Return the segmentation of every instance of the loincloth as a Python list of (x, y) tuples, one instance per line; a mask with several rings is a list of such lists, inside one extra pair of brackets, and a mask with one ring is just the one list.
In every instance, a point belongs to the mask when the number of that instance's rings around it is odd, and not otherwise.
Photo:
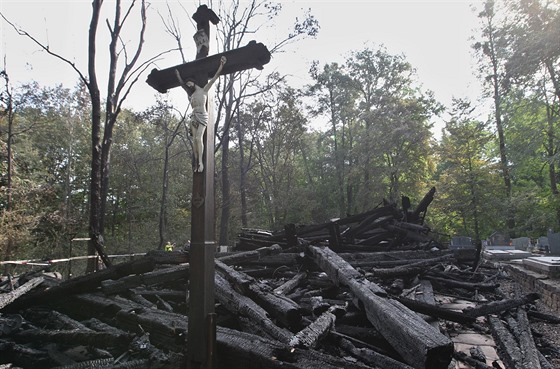
[(208, 121), (208, 113), (206, 112), (199, 112), (193, 111), (191, 116), (192, 122), (191, 124), (196, 128), (198, 128), (200, 124), (201, 125), (206, 126)]

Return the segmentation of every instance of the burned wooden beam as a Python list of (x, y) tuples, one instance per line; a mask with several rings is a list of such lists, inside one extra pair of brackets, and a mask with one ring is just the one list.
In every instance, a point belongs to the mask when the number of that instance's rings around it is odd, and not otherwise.
[(460, 281), (449, 278), (437, 277), (428, 274), (421, 277), (436, 284), (454, 288), (461, 288), (469, 290), (488, 291), (493, 291), (500, 286), (496, 283), (488, 283), (470, 282)]
[(386, 296), (387, 292), (376, 284), (368, 280), (348, 263), (334, 252), (327, 248), (321, 248), (313, 246), (309, 246), (307, 249), (316, 263), (331, 279), (335, 285), (345, 285), (352, 288), (369, 290), (371, 293), (382, 296)]
[(462, 324), (469, 324), (475, 322), (476, 318), (467, 315), (463, 313), (458, 312), (433, 305), (418, 301), (402, 297), (396, 297), (395, 299), (410, 309), (416, 312), (426, 315), (430, 316), (437, 319), (442, 319), (455, 322)]
[(28, 281), (18, 288), (8, 293), (0, 294), (0, 310), (4, 308), (9, 305), (17, 299), (26, 294), (34, 288), (41, 284), (43, 281), (43, 277), (37, 277)]
[(520, 347), (522, 354), (522, 362), (525, 368), (541, 369), (538, 351), (535, 344), (531, 330), (530, 324), (525, 309), (520, 307), (517, 310), (516, 319), (518, 326), (518, 330), (514, 332)]
[(428, 207), (431, 203), (433, 201), (436, 190), (437, 189), (433, 186), (419, 203), (412, 213), (411, 215), (416, 219), (422, 222), (423, 222), (424, 218), (426, 212)]
[(46, 368), (51, 367), (52, 363), (48, 355), (45, 351), (35, 349), (13, 342), (0, 339), (0, 351), (2, 354), (2, 361), (9, 363), (18, 363), (18, 365), (28, 368), (37, 368), (42, 367)]
[(337, 317), (330, 311), (326, 311), (319, 316), (319, 317), (306, 327), (293, 336), (289, 343), (290, 347), (294, 347), (315, 348), (320, 340), (326, 337), (328, 333), (334, 326)]
[(223, 363), (220, 368), (242, 367), (248, 369), (280, 369), (284, 368), (297, 369), (371, 369), (371, 367), (361, 363), (349, 361), (341, 358), (325, 354), (317, 350), (294, 348), (247, 333), (219, 327), (217, 336), (219, 355), (223, 358), (227, 358), (227, 362)]
[(216, 296), (217, 300), (230, 312), (238, 316), (243, 316), (249, 318), (253, 324), (258, 325), (262, 331), (274, 339), (284, 343), (289, 343), (293, 336), (293, 334), (287, 330), (279, 327), (270, 319), (268, 313), (251, 299), (237, 292), (229, 282), (219, 275), (215, 275)]
[(356, 348), (354, 344), (350, 341), (343, 338), (339, 340), (340, 347), (362, 361), (370, 365), (375, 365), (375, 367), (386, 369), (413, 369), (413, 367), (372, 350), (367, 348)]
[(293, 290), (301, 283), (307, 278), (307, 272), (299, 272), (292, 278), (284, 283), (273, 290), (273, 293), (279, 295), (285, 295), (289, 293)]
[(483, 304), (473, 308), (467, 308), (462, 311), (467, 315), (473, 317), (477, 317), (491, 314), (495, 314), (503, 312), (535, 301), (541, 297), (538, 293), (530, 293), (520, 298), (514, 298), (490, 302), (486, 304)]
[(277, 295), (263, 286), (253, 278), (226, 265), (216, 259), (216, 269), (224, 278), (230, 282), (239, 290), (259, 303), (272, 316), (283, 324), (288, 327), (295, 327), (299, 326), (301, 319), (301, 314), (299, 306), (293, 301), (282, 295)]
[(56, 300), (61, 297), (73, 294), (86, 292), (95, 290), (100, 286), (102, 281), (109, 279), (117, 279), (130, 274), (145, 273), (154, 269), (155, 263), (153, 259), (144, 257), (139, 259), (124, 263), (114, 265), (106, 269), (93, 273), (71, 279), (61, 283), (46, 290), (27, 295), (17, 301), (17, 304), (12, 304), (9, 309), (19, 309), (37, 304)]
[(91, 346), (106, 348), (117, 346), (126, 346), (132, 341), (132, 335), (128, 334), (114, 334), (106, 332), (97, 332), (89, 330), (56, 330), (31, 329), (29, 330), (21, 331), (13, 335), (14, 340), (21, 342), (50, 342), (64, 344), (73, 344)]
[(120, 293), (133, 288), (143, 285), (147, 286), (170, 282), (182, 279), (188, 279), (190, 267), (187, 263), (186, 265), (180, 265), (148, 272), (135, 274), (122, 277), (123, 278), (105, 280), (101, 282), (102, 291), (106, 294), (113, 294)]
[(375, 268), (370, 271), (374, 277), (385, 278), (410, 275), (421, 274), (426, 271), (430, 267), (439, 264), (443, 262), (448, 262), (454, 259), (453, 255), (444, 255), (436, 258), (424, 260), (402, 266), (391, 268)]
[(217, 257), (218, 260), (227, 265), (238, 265), (249, 262), (253, 261), (257, 261), (264, 257), (275, 255), (279, 254), (282, 250), (280, 246), (276, 244), (269, 247), (262, 247), (255, 250), (245, 251), (233, 253)]
[(366, 279), (340, 257), (327, 248), (321, 248), (314, 246), (308, 246), (308, 250), (315, 260), (331, 278), (348, 286), (363, 307), (370, 322), (377, 329), (408, 364), (416, 368), (446, 369), (450, 362), (453, 349), (453, 342), (423, 320), (416, 314), (397, 301), (383, 297), (384, 291), (376, 285)]
[(493, 338), (498, 347), (498, 352), (501, 358), (508, 368), (521, 368), (522, 360), (520, 348), (513, 335), (502, 322), (500, 319), (494, 316), (488, 316), (488, 322), (491, 328)]

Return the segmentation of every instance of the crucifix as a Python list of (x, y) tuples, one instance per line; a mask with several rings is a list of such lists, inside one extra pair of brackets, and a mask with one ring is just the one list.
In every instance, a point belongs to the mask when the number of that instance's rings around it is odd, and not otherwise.
[(192, 16), (198, 26), (194, 38), (197, 51), (196, 60), (161, 70), (153, 69), (147, 79), (147, 83), (159, 92), (164, 93), (170, 88), (181, 87), (187, 92), (192, 110), (190, 129), (193, 139), (193, 179), (191, 209), (191, 244), (189, 253), (190, 273), (189, 280), (187, 364), (189, 369), (211, 369), (215, 364), (216, 326), (214, 307), (214, 272), (214, 257), (216, 249), (214, 203), (214, 140), (215, 132), (211, 88), (220, 75), (230, 74), (254, 68), (260, 69), (270, 61), (270, 52), (263, 44), (252, 41), (244, 47), (209, 56), (210, 23), (216, 25), (219, 21), (217, 15), (205, 5), (201, 5)]

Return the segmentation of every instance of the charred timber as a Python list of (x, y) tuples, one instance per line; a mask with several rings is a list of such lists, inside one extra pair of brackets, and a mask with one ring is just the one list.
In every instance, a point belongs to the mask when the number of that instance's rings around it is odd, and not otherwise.
[(0, 295), (0, 310), (9, 305), (17, 299), (23, 296), (34, 288), (40, 285), (44, 281), (43, 277), (37, 277), (28, 281), (18, 288), (8, 293)]
[(326, 311), (319, 316), (319, 317), (306, 327), (295, 335), (289, 342), (290, 346), (294, 347), (315, 348), (320, 341), (327, 336), (328, 332), (335, 326), (336, 316), (330, 311)]
[(238, 265), (252, 261), (259, 261), (261, 258), (278, 254), (283, 250), (277, 243), (269, 247), (262, 247), (256, 250), (232, 253), (230, 254), (217, 257), (220, 261), (227, 265)]
[(217, 300), (223, 305), (225, 309), (237, 316), (242, 316), (248, 318), (252, 324), (257, 325), (261, 331), (265, 333), (270, 337), (280, 342), (289, 343), (292, 338), (293, 334), (287, 330), (279, 327), (270, 320), (268, 313), (251, 299), (237, 292), (229, 282), (219, 275), (215, 275), (216, 296)]
[(519, 298), (514, 298), (490, 302), (473, 308), (467, 308), (462, 311), (467, 315), (473, 317), (477, 317), (486, 315), (493, 314), (501, 313), (510, 309), (516, 308), (526, 304), (531, 303), (541, 298), (538, 293), (531, 293), (526, 295)]
[(468, 282), (460, 281), (448, 278), (436, 277), (428, 274), (422, 277), (439, 285), (442, 285), (453, 288), (461, 288), (469, 290), (488, 291), (495, 291), (500, 285), (496, 283), (488, 283)]
[(253, 299), (263, 307), (268, 313), (287, 327), (298, 327), (301, 321), (301, 314), (299, 306), (295, 302), (284, 296), (274, 294), (270, 289), (265, 287), (255, 279), (242, 272), (237, 271), (221, 262), (216, 260), (216, 270), (227, 280), (234, 285), (235, 288), (243, 294)]
[(439, 257), (420, 261), (403, 266), (392, 268), (376, 269), (372, 269), (371, 272), (375, 277), (384, 278), (420, 274), (424, 273), (429, 267), (445, 262), (449, 262), (453, 259), (453, 255), (446, 255)]
[(493, 338), (498, 347), (498, 352), (500, 357), (506, 365), (507, 368), (522, 368), (522, 363), (521, 352), (519, 346), (511, 332), (507, 328), (500, 319), (494, 316), (488, 316), (488, 322), (491, 328)]
[(339, 344), (342, 349), (348, 352), (353, 356), (370, 365), (375, 365), (375, 367), (386, 369), (414, 369), (413, 367), (372, 350), (367, 348), (357, 348), (352, 342), (347, 339), (343, 338), (339, 340)]
[(82, 293), (95, 290), (100, 286), (102, 281), (110, 279), (117, 279), (132, 274), (139, 274), (148, 272), (154, 269), (155, 263), (152, 258), (143, 257), (139, 259), (124, 263), (114, 265), (106, 269), (93, 273), (71, 279), (45, 290), (26, 295), (11, 305), (9, 309), (20, 309), (41, 303), (45, 303), (62, 297), (78, 293)]
[(336, 254), (327, 248), (321, 248), (309, 245), (308, 250), (318, 265), (333, 279), (348, 286), (363, 307), (370, 322), (385, 338), (409, 365), (420, 369), (424, 368), (443, 369), (450, 363), (453, 350), (452, 342), (438, 331), (423, 320), (416, 314), (397, 301), (387, 299), (380, 295), (385, 295), (380, 287), (369, 281)]
[(541, 369), (538, 352), (534, 341), (526, 311), (520, 307), (517, 311), (516, 317), (518, 328), (514, 333), (519, 344), (522, 354), (522, 363), (525, 368), (537, 369)]
[(475, 322), (477, 318), (466, 315), (466, 314), (443, 308), (420, 301), (418, 301), (402, 297), (396, 297), (395, 299), (410, 309), (416, 312), (433, 317), (433, 318), (442, 319), (455, 322), (462, 324), (469, 324)]
[(181, 265), (140, 274), (126, 276), (115, 280), (106, 280), (101, 282), (102, 289), (105, 294), (117, 294), (142, 285), (148, 286), (170, 282), (182, 279), (188, 279), (190, 269), (188, 264), (186, 265)]

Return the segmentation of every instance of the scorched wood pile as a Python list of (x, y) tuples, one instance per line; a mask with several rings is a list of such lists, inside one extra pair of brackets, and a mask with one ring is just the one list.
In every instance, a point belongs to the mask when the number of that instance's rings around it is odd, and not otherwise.
[[(401, 206), (385, 203), (368, 212), (315, 226), (287, 226), (277, 233), (245, 229), (239, 237), (237, 251), (216, 255), (217, 367), (222, 368), (299, 368), (303, 369), (366, 368), (398, 369), (411, 368), (444, 369), (458, 361), (476, 368), (490, 368), (498, 363), (487, 362), (474, 346), (468, 353), (455, 350), (449, 332), (462, 328), (494, 335), (502, 362), (509, 368), (547, 368), (548, 362), (541, 351), (552, 345), (538, 341), (539, 351), (531, 334), (532, 304), (539, 296), (535, 294), (504, 295), (499, 287), (504, 273), (479, 264), (474, 250), (455, 252), (444, 250), (432, 239), (430, 229), (423, 224), (424, 215), (433, 196), (433, 189), (414, 209), (405, 198)], [(0, 364), (7, 368), (185, 368), (188, 324), (186, 287), (189, 277), (189, 252), (185, 250), (169, 252), (153, 251), (143, 257), (90, 274), (61, 282), (37, 272), (16, 277), (0, 286)], [(461, 311), (441, 307), (437, 296), (452, 296), (476, 303)], [(554, 318), (541, 314), (540, 319)]]

